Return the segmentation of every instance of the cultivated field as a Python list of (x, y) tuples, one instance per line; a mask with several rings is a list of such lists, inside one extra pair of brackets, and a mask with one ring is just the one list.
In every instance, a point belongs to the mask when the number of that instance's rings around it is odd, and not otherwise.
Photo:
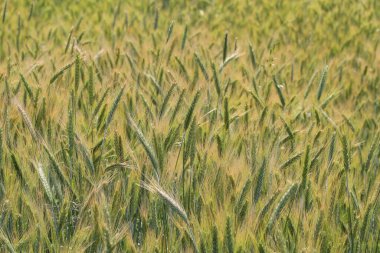
[(0, 0), (0, 252), (291, 252), (380, 252), (380, 2), (376, 0), (254, 0), (142, 0), (116, 1)]

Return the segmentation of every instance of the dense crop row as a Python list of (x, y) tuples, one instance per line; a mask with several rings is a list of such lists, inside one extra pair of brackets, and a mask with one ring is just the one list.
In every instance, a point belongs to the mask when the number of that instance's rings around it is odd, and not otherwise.
[(169, 1), (44, 1), (4, 0), (1, 5), (0, 38), (0, 252), (315, 252), (380, 252), (380, 141), (378, 132), (380, 113), (379, 91), (380, 81), (380, 5), (377, 0), (351, 1), (247, 1), (243, 0)]

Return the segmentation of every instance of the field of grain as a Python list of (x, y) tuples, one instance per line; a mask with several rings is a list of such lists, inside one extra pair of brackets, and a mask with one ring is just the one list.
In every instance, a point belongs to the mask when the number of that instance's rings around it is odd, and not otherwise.
[(0, 8), (0, 252), (210, 252), (214, 253), (253, 252), (360, 252), (380, 253), (380, 2), (376, 0), (254, 0), (142, 0), (116, 1), (1, 0)]

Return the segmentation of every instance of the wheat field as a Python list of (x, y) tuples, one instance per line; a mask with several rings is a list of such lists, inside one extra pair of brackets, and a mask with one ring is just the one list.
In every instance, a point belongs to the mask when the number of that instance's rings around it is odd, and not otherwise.
[(294, 0), (161, 0), (95, 1), (1, 0), (0, 6), (0, 252), (210, 252), (214, 253), (253, 252), (365, 252), (380, 253), (380, 45), (380, 2), (376, 0)]

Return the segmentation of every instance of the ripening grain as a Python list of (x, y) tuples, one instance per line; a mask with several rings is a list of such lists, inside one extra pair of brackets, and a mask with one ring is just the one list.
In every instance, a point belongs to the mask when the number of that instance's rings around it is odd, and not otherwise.
[(3, 0), (0, 7), (0, 252), (213, 252), (217, 253), (268, 252), (380, 252), (380, 159), (379, 132), (380, 112), (379, 93), (380, 89), (379, 4), (377, 0), (313, 1), (252, 1), (236, 0), (180, 1), (168, 0), (146, 1), (49, 1)]

